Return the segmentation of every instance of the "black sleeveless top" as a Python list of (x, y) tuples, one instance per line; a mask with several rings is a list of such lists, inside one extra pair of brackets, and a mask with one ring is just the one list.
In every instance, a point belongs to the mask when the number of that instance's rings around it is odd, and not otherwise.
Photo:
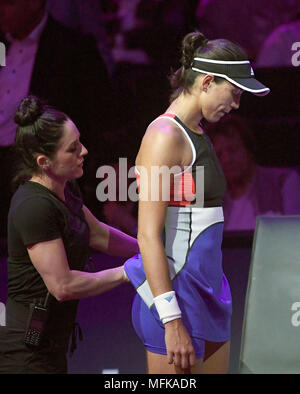
[[(187, 206), (210, 207), (215, 207), (222, 206), (224, 196), (226, 188), (226, 181), (220, 164), (209, 138), (205, 133), (201, 134), (196, 133), (191, 130), (174, 114), (164, 114), (155, 119), (168, 118), (175, 123), (183, 131), (190, 143), (193, 154), (193, 159), (191, 164), (185, 171), (174, 178), (174, 187), (171, 191), (171, 197), (170, 206)], [(182, 195), (182, 191), (184, 185), (188, 185), (190, 190), (192, 190), (196, 196), (193, 201), (187, 201), (182, 197), (178, 202), (174, 197), (175, 193)]]

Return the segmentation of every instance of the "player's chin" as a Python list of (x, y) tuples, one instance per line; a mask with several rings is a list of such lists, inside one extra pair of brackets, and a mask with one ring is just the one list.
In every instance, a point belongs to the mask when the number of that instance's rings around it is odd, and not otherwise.
[(215, 123), (219, 121), (224, 115), (224, 113), (218, 112), (214, 114), (213, 114), (208, 117), (204, 118), (210, 123)]
[(213, 123), (217, 122), (223, 117), (227, 114), (226, 113), (224, 110), (218, 108), (214, 110), (208, 111), (207, 112), (204, 116), (207, 122)]
[(74, 169), (70, 175), (69, 179), (75, 179), (79, 178), (83, 176), (84, 172), (82, 167), (77, 167), (79, 168)]

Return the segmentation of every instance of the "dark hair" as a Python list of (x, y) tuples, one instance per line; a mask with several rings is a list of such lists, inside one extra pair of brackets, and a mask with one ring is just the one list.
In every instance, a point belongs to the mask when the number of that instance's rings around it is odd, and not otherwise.
[(69, 119), (67, 115), (45, 104), (42, 100), (35, 96), (28, 96), (22, 100), (16, 113), (14, 119), (18, 126), (15, 139), (14, 152), (18, 161), (16, 174), (13, 180), (14, 187), (25, 181), (33, 175), (40, 173), (40, 169), (37, 163), (36, 159), (39, 154), (43, 154), (52, 160), (57, 150), (58, 144), (62, 136), (64, 123)]
[[(238, 45), (226, 39), (217, 39), (209, 41), (202, 33), (197, 31), (189, 33), (185, 36), (182, 42), (182, 51), (181, 62), (182, 66), (169, 76), (172, 92), (170, 99), (171, 102), (179, 96), (183, 92), (189, 92), (189, 90), (193, 85), (196, 78), (201, 74), (191, 68), (194, 57), (202, 57), (208, 59), (234, 61), (243, 60), (247, 60), (247, 55), (243, 49)], [(224, 79), (220, 77), (215, 77), (214, 79), (216, 83), (220, 83), (224, 81)]]

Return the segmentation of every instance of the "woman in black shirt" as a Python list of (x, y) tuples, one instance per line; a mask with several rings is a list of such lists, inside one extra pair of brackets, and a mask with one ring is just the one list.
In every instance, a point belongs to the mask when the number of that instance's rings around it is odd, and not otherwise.
[[(123, 266), (99, 272), (83, 272), (90, 248), (114, 255), (129, 257), (138, 252), (137, 240), (98, 221), (83, 203), (75, 179), (84, 175), (82, 166), (87, 150), (79, 141), (80, 134), (74, 123), (63, 113), (41, 103), (38, 98), (31, 96), (23, 100), (15, 116), (15, 120), (18, 125), (15, 147), (22, 164), (17, 181), (20, 184), (11, 201), (8, 220), (8, 298), (6, 308), (6, 327), (2, 327), (0, 333), (0, 373), (67, 373), (66, 355), (71, 334), (77, 329), (75, 321), (78, 299), (99, 294), (116, 286), (127, 280)], [(24, 338), (27, 331), (31, 306), (47, 307), (47, 321), (42, 325), (43, 316), (39, 319), (32, 319), (33, 328), (44, 326), (42, 337), (39, 345), (25, 343)], [(36, 339), (31, 336), (29, 342)]]

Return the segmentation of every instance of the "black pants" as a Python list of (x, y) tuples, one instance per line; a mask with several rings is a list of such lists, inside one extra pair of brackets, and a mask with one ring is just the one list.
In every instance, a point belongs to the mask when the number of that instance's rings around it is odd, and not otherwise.
[(24, 343), (24, 330), (5, 327), (0, 327), (0, 374), (67, 374), (67, 362), (65, 352), (52, 352), (46, 349), (37, 349), (30, 347)]
[(45, 340), (40, 347), (33, 347), (24, 343), (25, 329), (24, 323), (27, 319), (27, 307), (8, 298), (6, 306), (6, 317), (7, 327), (0, 326), (0, 373), (13, 374), (15, 373), (20, 374), (67, 374), (67, 366), (66, 347), (62, 347), (58, 349), (50, 345)]

